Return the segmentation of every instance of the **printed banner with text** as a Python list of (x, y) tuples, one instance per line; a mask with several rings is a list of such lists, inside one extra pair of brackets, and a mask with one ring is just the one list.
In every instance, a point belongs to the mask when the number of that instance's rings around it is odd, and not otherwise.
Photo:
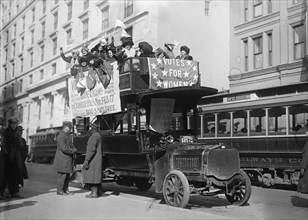
[(199, 76), (198, 63), (199, 62), (191, 60), (171, 59), (164, 59), (156, 58), (158, 59), (148, 58), (149, 69), (150, 75), (150, 89), (165, 89), (169, 88), (178, 87), (191, 86), (198, 83)]
[(117, 68), (115, 63), (111, 71), (101, 71), (97, 68), (95, 69), (90, 67), (88, 71), (80, 70), (75, 78), (71, 77), (68, 81), (69, 100), (70, 106), (71, 111), (74, 118), (78, 116), (83, 117), (90, 117), (95, 116), (101, 114), (107, 114), (119, 112), (121, 111), (121, 106), (119, 84), (119, 72)]

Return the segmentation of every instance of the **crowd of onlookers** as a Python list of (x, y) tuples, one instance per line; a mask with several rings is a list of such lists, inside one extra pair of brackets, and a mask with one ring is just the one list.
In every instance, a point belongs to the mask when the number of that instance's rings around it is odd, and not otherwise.
[(25, 161), (28, 155), (28, 147), (24, 138), (22, 138), (23, 127), (18, 125), (18, 120), (14, 118), (8, 120), (8, 126), (5, 130), (3, 127), (4, 121), (0, 116), (0, 200), (4, 200), (10, 198), (23, 198), (19, 193), (19, 188), (24, 186), (23, 180), (28, 179), (28, 175), (25, 163)]

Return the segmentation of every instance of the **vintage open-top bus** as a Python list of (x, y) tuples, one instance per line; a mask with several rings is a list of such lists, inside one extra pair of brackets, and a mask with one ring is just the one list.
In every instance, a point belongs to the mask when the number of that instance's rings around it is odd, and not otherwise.
[[(248, 175), (240, 169), (239, 152), (234, 148), (229, 148), (219, 144), (209, 145), (194, 143), (198, 135), (196, 123), (188, 128), (187, 115), (192, 114), (195, 122), (198, 118), (197, 103), (201, 97), (217, 93), (216, 89), (200, 86), (200, 80), (198, 68), (198, 62), (194, 61), (147, 58), (131, 58), (126, 60), (119, 74), (120, 102), (120, 110), (112, 113), (107, 113), (105, 108), (103, 113), (91, 118), (86, 115), (74, 118), (74, 145), (78, 150), (78, 157), (75, 162), (77, 170), (82, 166), (88, 138), (87, 131), (90, 121), (99, 121), (102, 144), (104, 172), (105, 176), (112, 176), (119, 185), (135, 186), (140, 190), (148, 190), (154, 182), (157, 193), (163, 193), (165, 201), (169, 205), (180, 207), (186, 207), (191, 194), (197, 194), (206, 195), (216, 193), (225, 193), (226, 197), (231, 204), (242, 205), (249, 200), (251, 192), (251, 184)], [(181, 115), (181, 121), (173, 122), (173, 114)], [(95, 107), (92, 102), (88, 102), (89, 107)], [(89, 97), (90, 93), (84, 95)]]

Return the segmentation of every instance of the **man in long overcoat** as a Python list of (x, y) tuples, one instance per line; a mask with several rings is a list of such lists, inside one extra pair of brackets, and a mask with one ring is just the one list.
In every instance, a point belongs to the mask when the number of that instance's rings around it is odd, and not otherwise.
[(102, 182), (103, 173), (102, 175), (103, 169), (102, 151), (101, 142), (102, 142), (100, 133), (98, 132), (99, 128), (98, 124), (94, 123), (90, 124), (90, 133), (91, 135), (87, 143), (86, 155), (85, 160), (83, 166), (83, 181), (86, 185), (91, 191), (90, 195), (86, 195), (87, 198), (96, 198), (102, 195), (102, 186), (101, 184)]
[(4, 194), (5, 189), (7, 184), (6, 181), (6, 177), (5, 166), (6, 156), (7, 152), (4, 143), (4, 133), (5, 131), (3, 127), (4, 120), (1, 116), (0, 118), (0, 200), (6, 199), (6, 197)]
[(74, 194), (68, 191), (70, 173), (74, 172), (73, 171), (73, 157), (74, 155), (77, 151), (77, 149), (73, 147), (72, 142), (72, 135), (70, 134), (72, 127), (72, 123), (69, 121), (64, 121), (62, 127), (62, 129), (57, 138), (57, 148), (53, 165), (58, 174), (57, 183), (57, 195), (61, 195), (65, 196), (69, 195), (73, 195)]
[(16, 118), (13, 118), (8, 120), (9, 124), (5, 131), (4, 139), (7, 153), (6, 155), (5, 162), (5, 169), (7, 181), (7, 184), (9, 192), (10, 193), (12, 198), (23, 198), (19, 193), (19, 185), (23, 186), (23, 163), (21, 153), (21, 145), (18, 137), (17, 126), (19, 122)]

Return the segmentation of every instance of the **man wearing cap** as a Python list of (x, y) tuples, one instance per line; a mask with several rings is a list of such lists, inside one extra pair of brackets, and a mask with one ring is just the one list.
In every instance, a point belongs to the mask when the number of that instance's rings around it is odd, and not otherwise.
[(103, 176), (102, 175), (103, 167), (101, 142), (102, 142), (100, 133), (98, 132), (99, 128), (99, 127), (98, 123), (91, 123), (90, 126), (90, 131), (89, 131), (91, 135), (87, 143), (86, 155), (85, 160), (83, 166), (83, 181), (86, 185), (91, 191), (90, 195), (86, 195), (87, 198), (98, 198), (102, 193), (102, 184), (101, 186)]
[(6, 172), (7, 184), (9, 192), (10, 193), (12, 198), (23, 198), (19, 193), (19, 185), (23, 186), (23, 163), (21, 153), (21, 147), (20, 140), (18, 137), (17, 126), (19, 122), (16, 118), (13, 118), (8, 120), (9, 124), (8, 128), (6, 128), (4, 138), (7, 152), (5, 168)]
[(72, 137), (70, 133), (72, 128), (72, 123), (69, 121), (64, 121), (62, 127), (62, 129), (57, 138), (57, 148), (53, 165), (58, 174), (57, 183), (57, 195), (61, 195), (65, 196), (69, 195), (73, 195), (74, 194), (68, 191), (70, 173), (74, 172), (73, 171), (73, 156), (77, 151), (77, 149), (73, 147), (72, 142)]
[(62, 58), (65, 62), (70, 63), (71, 72), (70, 72), (72, 76), (76, 77), (78, 71), (79, 63), (80, 65), (80, 60), (79, 51), (77, 50), (73, 50), (72, 52), (72, 56), (65, 56), (63, 50), (62, 46), (60, 49), (60, 54)]

